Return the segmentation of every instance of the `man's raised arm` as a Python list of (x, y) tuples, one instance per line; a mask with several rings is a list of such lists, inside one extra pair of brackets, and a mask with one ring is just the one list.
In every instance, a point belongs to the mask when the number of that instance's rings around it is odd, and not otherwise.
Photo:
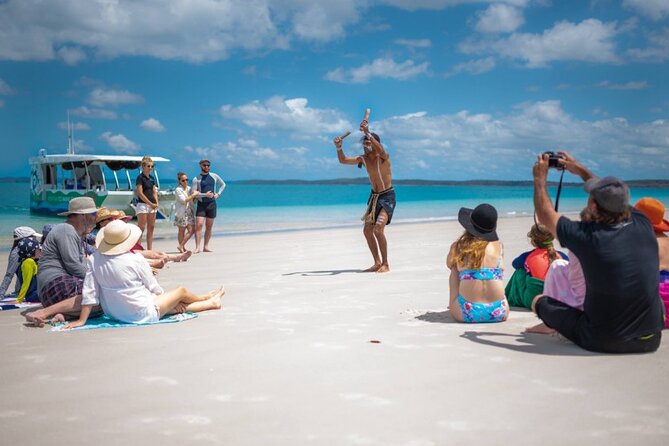
[(343, 164), (356, 165), (360, 162), (359, 157), (349, 157), (345, 156), (342, 146), (342, 137), (336, 137), (333, 142), (337, 149), (337, 155), (340, 163)]

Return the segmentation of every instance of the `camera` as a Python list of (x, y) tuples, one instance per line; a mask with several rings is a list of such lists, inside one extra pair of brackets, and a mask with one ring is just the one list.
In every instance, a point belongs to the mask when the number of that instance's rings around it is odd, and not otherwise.
[(549, 168), (554, 168), (560, 170), (564, 170), (564, 165), (561, 164), (557, 161), (561, 159), (566, 159), (564, 155), (550, 151), (547, 151), (542, 154), (544, 155), (548, 155), (549, 157), (548, 162)]

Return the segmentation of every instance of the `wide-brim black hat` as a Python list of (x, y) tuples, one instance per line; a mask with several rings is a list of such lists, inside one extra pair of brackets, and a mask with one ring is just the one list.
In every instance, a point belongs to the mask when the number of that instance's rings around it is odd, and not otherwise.
[(478, 205), (475, 209), (463, 208), (459, 209), (458, 220), (463, 227), (471, 234), (484, 240), (491, 241), (498, 241), (498, 236), (496, 232), (497, 218), (497, 210), (491, 205), (485, 203)]

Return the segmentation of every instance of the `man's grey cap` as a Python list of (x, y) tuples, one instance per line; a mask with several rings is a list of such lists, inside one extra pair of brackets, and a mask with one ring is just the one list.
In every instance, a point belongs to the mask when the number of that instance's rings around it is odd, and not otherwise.
[(619, 213), (628, 209), (630, 205), (630, 195), (628, 186), (618, 178), (612, 176), (608, 176), (600, 179), (596, 177), (592, 178), (585, 183), (584, 188), (591, 196), (600, 207), (609, 212)]

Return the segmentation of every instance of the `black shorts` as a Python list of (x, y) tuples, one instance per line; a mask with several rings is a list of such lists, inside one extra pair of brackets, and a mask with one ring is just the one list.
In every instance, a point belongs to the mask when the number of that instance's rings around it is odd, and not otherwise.
[(217, 201), (213, 200), (209, 202), (198, 202), (197, 207), (196, 213), (196, 217), (216, 218), (217, 210), (216, 202)]
[(605, 336), (593, 330), (585, 313), (551, 297), (543, 296), (536, 303), (536, 312), (538, 316), (545, 324), (576, 344), (585, 349), (590, 351), (608, 353), (642, 353), (656, 351), (660, 345), (661, 337), (661, 331), (656, 333), (650, 333), (646, 336), (629, 340), (623, 340)]

